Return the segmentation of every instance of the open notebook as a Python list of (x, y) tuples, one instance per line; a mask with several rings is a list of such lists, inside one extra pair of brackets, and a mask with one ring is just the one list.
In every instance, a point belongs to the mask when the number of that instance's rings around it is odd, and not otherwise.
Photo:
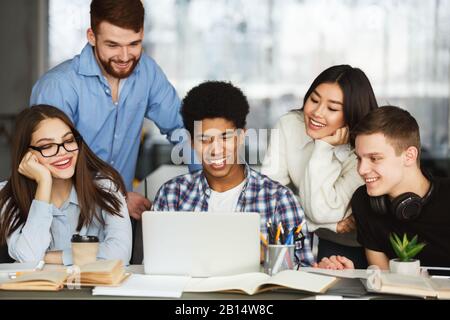
[(334, 277), (327, 276), (292, 270), (284, 270), (271, 277), (264, 273), (247, 273), (229, 276), (204, 278), (191, 278), (185, 287), (184, 292), (233, 292), (242, 293), (250, 295), (281, 288), (317, 293), (325, 293), (338, 279)]
[(119, 285), (129, 274), (126, 273), (121, 260), (99, 260), (97, 261), (80, 267), (80, 272), (78, 275), (68, 272), (69, 269), (50, 270), (25, 273), (13, 279), (0, 283), (0, 289), (7, 290), (31, 290), (54, 291), (61, 290), (65, 284), (79, 285), (83, 286), (110, 285)]
[(37, 271), (23, 274), (14, 279), (9, 280), (0, 284), (0, 289), (5, 290), (19, 290), (42, 291), (57, 291), (62, 289), (65, 281), (68, 275), (66, 272), (56, 271)]
[(17, 263), (18, 262), (12, 263), (0, 263), (0, 282), (6, 281), (10, 278), (14, 278), (24, 273), (36, 271), (41, 271), (45, 265), (44, 261), (35, 261), (37, 262)]

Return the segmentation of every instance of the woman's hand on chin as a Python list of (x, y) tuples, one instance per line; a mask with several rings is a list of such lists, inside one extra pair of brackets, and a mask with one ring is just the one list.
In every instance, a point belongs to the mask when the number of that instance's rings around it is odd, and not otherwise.
[(35, 196), (35, 199), (45, 202), (50, 203), (52, 186), (52, 176), (50, 170), (40, 163), (37, 158), (32, 152), (26, 153), (21, 162), (18, 169), (19, 173), (23, 175), (28, 178), (37, 182), (37, 188)]
[(40, 163), (35, 155), (31, 152), (27, 152), (24, 157), (23, 157), (18, 169), (19, 173), (23, 175), (32, 180), (36, 181), (38, 184), (47, 181), (51, 181), (52, 177), (49, 169)]
[(320, 139), (321, 140), (328, 143), (329, 144), (335, 146), (346, 144), (349, 142), (349, 130), (348, 126), (346, 126), (336, 130), (333, 135), (327, 136)]

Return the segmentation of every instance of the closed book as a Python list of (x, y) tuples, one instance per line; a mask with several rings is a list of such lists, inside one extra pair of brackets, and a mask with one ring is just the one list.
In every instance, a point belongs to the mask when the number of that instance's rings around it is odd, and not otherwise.
[(121, 260), (98, 260), (98, 261), (84, 265), (80, 267), (80, 275), (81, 285), (90, 285), (94, 286), (99, 285), (119, 285), (129, 274), (125, 272), (125, 269)]

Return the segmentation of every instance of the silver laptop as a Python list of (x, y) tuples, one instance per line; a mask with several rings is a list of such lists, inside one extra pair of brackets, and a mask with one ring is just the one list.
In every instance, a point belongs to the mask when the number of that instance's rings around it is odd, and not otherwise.
[(259, 245), (260, 217), (258, 213), (221, 213), (199, 212), (150, 212), (144, 212), (142, 219), (143, 237), (144, 267), (146, 274), (171, 275), (188, 275), (194, 277), (203, 277), (229, 275), (250, 272), (258, 272), (260, 255)]

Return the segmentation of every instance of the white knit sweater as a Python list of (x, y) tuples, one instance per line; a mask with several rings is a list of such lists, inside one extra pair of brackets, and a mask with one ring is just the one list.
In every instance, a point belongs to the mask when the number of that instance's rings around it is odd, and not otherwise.
[(299, 190), (299, 201), (303, 208), (307, 218), (309, 230), (314, 231), (321, 228), (336, 232), (337, 223), (351, 213), (349, 202), (355, 190), (364, 183), (362, 179), (357, 172), (357, 158), (349, 144), (337, 146), (333, 146), (321, 140), (314, 140), (306, 134), (303, 111), (291, 111), (280, 118), (274, 129), (279, 131), (272, 131), (270, 142), (261, 170), (262, 173), (279, 182), (286, 185), (292, 182)]

